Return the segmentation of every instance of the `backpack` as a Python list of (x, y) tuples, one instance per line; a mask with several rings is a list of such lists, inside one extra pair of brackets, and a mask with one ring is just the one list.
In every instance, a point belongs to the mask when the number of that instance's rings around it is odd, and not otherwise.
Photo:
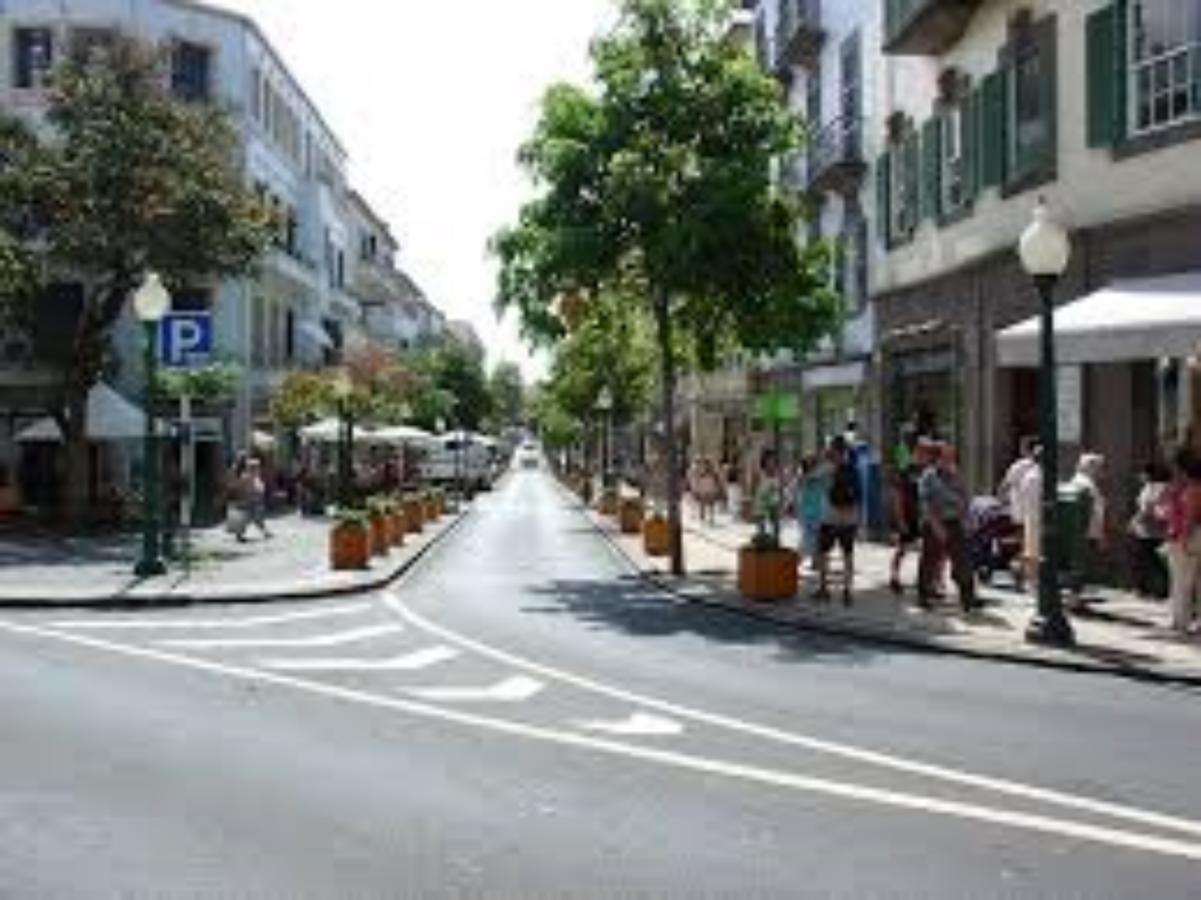
[(843, 462), (836, 467), (829, 490), (829, 500), (832, 507), (844, 509), (859, 506), (860, 492), (858, 475), (853, 465), (849, 462)]

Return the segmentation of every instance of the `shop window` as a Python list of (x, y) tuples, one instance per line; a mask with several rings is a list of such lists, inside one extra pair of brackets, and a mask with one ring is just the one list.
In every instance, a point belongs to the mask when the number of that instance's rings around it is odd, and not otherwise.
[(40, 88), (45, 85), (53, 65), (53, 34), (49, 28), (18, 28), (13, 31), (13, 41), (15, 65), (14, 87), (24, 89)]

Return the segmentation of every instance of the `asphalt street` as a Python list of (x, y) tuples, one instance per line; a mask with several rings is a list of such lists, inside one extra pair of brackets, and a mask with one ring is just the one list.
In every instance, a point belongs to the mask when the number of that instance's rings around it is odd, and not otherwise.
[(800, 633), (722, 611), (679, 605), (635, 579), (566, 495), (541, 471), (517, 471), (390, 592), (320, 602), (128, 612), (14, 613), (0, 614), (0, 897), (971, 897), (1201, 898), (1201, 691), (926, 654)]

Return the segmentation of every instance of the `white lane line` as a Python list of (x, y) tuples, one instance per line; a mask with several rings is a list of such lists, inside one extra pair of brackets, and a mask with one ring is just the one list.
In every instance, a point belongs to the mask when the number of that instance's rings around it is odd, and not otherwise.
[(657, 763), (671, 767), (775, 787), (1050, 834), (1201, 862), (1201, 843), (1093, 825), (1080, 822), (858, 785), (659, 749), (506, 720), (289, 676), (132, 645), (125, 645), (93, 637), (0, 620), (0, 631), (47, 639), (130, 657), (294, 690), (364, 706), (425, 717), (502, 734), (582, 749), (601, 754)]
[(405, 655), (380, 659), (330, 658), (291, 659), (287, 658), (264, 659), (256, 662), (258, 666), (277, 671), (306, 672), (383, 672), (418, 671), (456, 658), (461, 655), (461, 651), (444, 645), (437, 645)]
[(546, 685), (542, 682), (525, 676), (514, 676), (489, 686), (479, 687), (436, 687), (405, 689), (404, 693), (422, 700), (444, 702), (494, 702), (515, 703), (530, 699), (542, 691)]
[(750, 722), (733, 717), (704, 711), (615, 687), (522, 658), (458, 634), (432, 622), (413, 611), (393, 593), (384, 594), (383, 602), (408, 623), (448, 642), (549, 680), (557, 681), (670, 715), (761, 738), (826, 754), (947, 782), (1098, 814), (1160, 828), (1201, 836), (1201, 822), (1176, 816), (1119, 804), (924, 762)]
[(675, 720), (640, 712), (635, 712), (625, 719), (613, 721), (597, 720), (584, 720), (573, 722), (576, 726), (586, 730), (623, 736), (667, 736), (681, 734), (685, 727)]
[(358, 614), (368, 611), (372, 605), (369, 601), (337, 605), (288, 613), (245, 617), (233, 617), (213, 619), (148, 618), (132, 619), (90, 619), (53, 622), (51, 627), (78, 630), (166, 630), (171, 629), (226, 630), (249, 629), (280, 624)]
[(404, 632), (404, 626), (394, 623), (361, 627), (344, 631), (313, 636), (289, 638), (281, 637), (193, 639), (173, 639), (156, 642), (161, 646), (183, 649), (230, 649), (253, 648), (325, 648), (363, 641), (374, 638)]

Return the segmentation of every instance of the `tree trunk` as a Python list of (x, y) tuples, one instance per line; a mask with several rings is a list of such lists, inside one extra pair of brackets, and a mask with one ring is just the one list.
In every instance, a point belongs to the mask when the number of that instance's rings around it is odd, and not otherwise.
[(653, 307), (660, 358), (661, 372), (661, 396), (664, 430), (664, 449), (666, 460), (666, 481), (670, 546), (671, 570), (673, 575), (680, 576), (685, 574), (681, 509), (681, 490), (677, 438), (675, 426), (675, 393), (677, 377), (673, 347), (670, 299), (665, 290), (659, 289), (653, 294)]

